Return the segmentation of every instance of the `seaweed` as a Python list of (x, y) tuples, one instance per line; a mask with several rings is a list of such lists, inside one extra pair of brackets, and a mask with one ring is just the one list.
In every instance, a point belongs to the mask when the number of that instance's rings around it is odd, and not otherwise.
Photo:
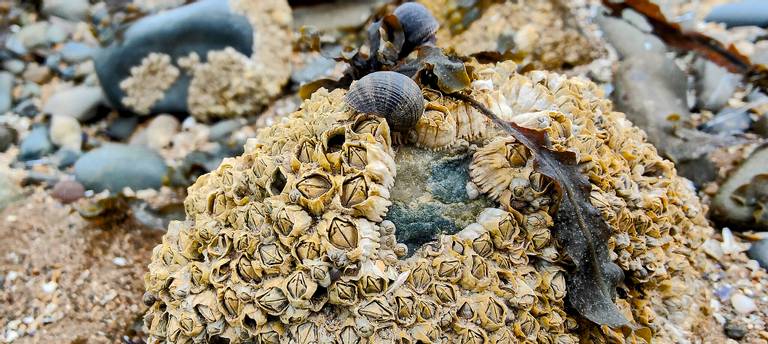
[(623, 271), (609, 259), (606, 243), (612, 230), (589, 200), (592, 186), (587, 178), (579, 169), (575, 153), (568, 151), (556, 151), (551, 149), (548, 137), (544, 131), (529, 129), (510, 122), (505, 122), (475, 99), (462, 93), (453, 93), (448, 95), (469, 104), (480, 111), (531, 151), (534, 158), (535, 168), (553, 181), (559, 200), (555, 212), (555, 226), (554, 235), (576, 266), (570, 273), (567, 280), (568, 300), (572, 307), (583, 316), (596, 324), (616, 327), (628, 324), (628, 320), (622, 314), (612, 300), (615, 295), (616, 286), (623, 278)]

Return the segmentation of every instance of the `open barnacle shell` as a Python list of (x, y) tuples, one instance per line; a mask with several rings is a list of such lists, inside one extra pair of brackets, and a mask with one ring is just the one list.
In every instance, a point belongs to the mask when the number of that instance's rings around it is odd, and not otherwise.
[(321, 215), (334, 196), (338, 191), (338, 178), (320, 169), (314, 169), (304, 173), (297, 178), (291, 189), (290, 197), (292, 201), (296, 202), (313, 215)]
[(391, 203), (389, 200), (389, 192), (387, 188), (375, 182), (365, 173), (347, 174), (342, 180), (338, 200), (338, 207), (343, 213), (351, 215), (364, 217), (372, 221), (378, 222), (382, 221)]

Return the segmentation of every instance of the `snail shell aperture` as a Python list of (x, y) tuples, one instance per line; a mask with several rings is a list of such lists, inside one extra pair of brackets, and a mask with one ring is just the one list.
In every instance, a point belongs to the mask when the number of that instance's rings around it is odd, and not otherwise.
[(405, 36), (405, 44), (404, 51), (410, 51), (414, 48), (433, 40), (439, 27), (439, 23), (432, 14), (426, 7), (419, 3), (409, 2), (401, 5), (396, 8), (393, 13), (398, 19), (402, 25)]
[(385, 118), (392, 129), (396, 131), (406, 131), (414, 127), (424, 111), (425, 105), (421, 90), (413, 80), (402, 74), (389, 71), (381, 71), (369, 74), (360, 79), (352, 85), (346, 96), (346, 102), (355, 110), (362, 113), (370, 113)]

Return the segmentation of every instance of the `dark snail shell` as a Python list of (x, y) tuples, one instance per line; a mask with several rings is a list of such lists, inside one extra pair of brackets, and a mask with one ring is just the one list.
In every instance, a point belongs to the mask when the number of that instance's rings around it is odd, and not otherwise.
[(403, 51), (410, 51), (414, 48), (426, 43), (434, 40), (435, 34), (439, 27), (439, 23), (428, 9), (419, 3), (409, 2), (401, 5), (396, 8), (393, 13), (399, 20), (405, 34), (405, 42)]
[(352, 84), (346, 96), (346, 102), (358, 112), (373, 114), (385, 118), (392, 129), (396, 131), (406, 131), (412, 128), (423, 113), (425, 105), (421, 90), (413, 80), (402, 74), (389, 71), (381, 71), (369, 74)]

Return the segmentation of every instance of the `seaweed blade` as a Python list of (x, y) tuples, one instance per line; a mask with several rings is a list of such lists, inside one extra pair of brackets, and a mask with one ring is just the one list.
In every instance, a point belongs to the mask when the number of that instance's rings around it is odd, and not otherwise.
[(585, 175), (579, 171), (575, 153), (555, 151), (549, 148), (549, 143), (545, 132), (526, 128), (510, 122), (503, 121), (472, 97), (459, 93), (449, 95), (466, 102), (480, 111), (530, 150), (534, 158), (535, 168), (541, 173), (553, 180), (559, 199), (555, 216), (555, 226), (554, 235), (575, 265), (575, 269), (567, 277), (568, 301), (578, 313), (596, 324), (618, 327), (629, 323), (612, 300), (615, 295), (616, 286), (623, 278), (623, 270), (610, 260), (606, 243), (612, 230), (590, 201), (591, 184)]

